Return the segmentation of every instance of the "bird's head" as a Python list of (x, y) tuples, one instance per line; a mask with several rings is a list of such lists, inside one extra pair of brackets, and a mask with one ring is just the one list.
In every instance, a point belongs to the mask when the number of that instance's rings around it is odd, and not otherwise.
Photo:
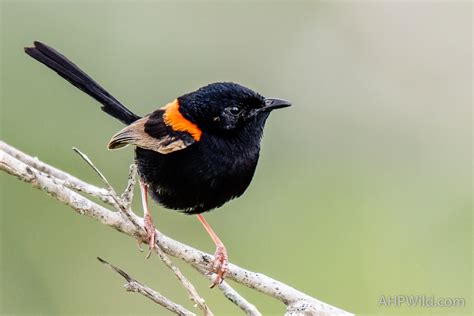
[(276, 99), (266, 98), (248, 88), (234, 83), (225, 82), (223, 83), (213, 83), (178, 98), (179, 105), (179, 109), (183, 116), (196, 124), (203, 132), (226, 134), (232, 134), (243, 130), (247, 127), (253, 127), (256, 123), (259, 128), (263, 126), (270, 112), (275, 109), (287, 107), (292, 105), (287, 101)]

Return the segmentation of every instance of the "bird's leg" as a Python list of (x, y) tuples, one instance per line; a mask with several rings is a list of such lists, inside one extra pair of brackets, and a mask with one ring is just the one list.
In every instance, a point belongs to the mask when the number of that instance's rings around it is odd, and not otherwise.
[(141, 181), (140, 182), (140, 188), (142, 200), (142, 204), (144, 212), (144, 227), (147, 235), (143, 241), (147, 242), (149, 246), (149, 252), (146, 258), (148, 259), (150, 256), (152, 251), (156, 246), (156, 230), (154, 225), (153, 220), (148, 208), (148, 185)]
[(212, 268), (212, 272), (216, 272), (216, 277), (210, 287), (211, 288), (223, 282), (225, 276), (228, 270), (228, 257), (226, 249), (224, 245), (217, 235), (210, 226), (202, 215), (198, 213), (197, 217), (202, 224), (212, 239), (216, 246), (216, 251), (214, 255), (214, 260)]

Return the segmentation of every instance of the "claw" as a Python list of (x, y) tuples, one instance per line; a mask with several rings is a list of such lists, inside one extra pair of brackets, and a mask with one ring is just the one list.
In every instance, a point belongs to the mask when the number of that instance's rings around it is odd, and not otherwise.
[(223, 282), (226, 275), (228, 271), (228, 258), (226, 249), (222, 246), (218, 246), (214, 255), (214, 259), (212, 267), (212, 272), (216, 273), (216, 277), (214, 278), (213, 282), (210, 286), (210, 288), (214, 288), (215, 286), (220, 284)]
[(142, 247), (141, 246), (143, 241), (141, 239), (137, 239), (137, 247), (140, 252), (143, 252), (144, 251)]
[(153, 223), (152, 216), (148, 213), (146, 213), (144, 219), (144, 224), (145, 230), (147, 233), (147, 235), (144, 241), (148, 243), (149, 247), (149, 251), (145, 259), (149, 259), (153, 250), (155, 249), (156, 245), (156, 229)]

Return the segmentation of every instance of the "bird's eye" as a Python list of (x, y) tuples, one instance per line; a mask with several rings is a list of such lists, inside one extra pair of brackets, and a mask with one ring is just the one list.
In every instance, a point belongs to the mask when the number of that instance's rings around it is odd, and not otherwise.
[(229, 112), (234, 115), (236, 115), (240, 114), (241, 110), (241, 108), (237, 106), (233, 106), (229, 108)]

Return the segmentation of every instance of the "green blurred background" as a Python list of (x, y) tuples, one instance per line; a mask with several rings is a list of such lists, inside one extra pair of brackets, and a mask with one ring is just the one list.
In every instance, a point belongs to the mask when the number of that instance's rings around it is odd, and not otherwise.
[[(104, 146), (122, 124), (103, 114), (93, 100), (23, 53), (23, 48), (37, 39), (48, 43), (72, 59), (135, 112), (143, 115), (185, 93), (213, 81), (236, 81), (267, 95), (291, 100), (295, 107), (273, 113), (267, 123), (260, 162), (253, 182), (245, 196), (206, 216), (227, 246), (233, 263), (267, 274), (329, 303), (359, 314), (466, 315), (472, 312), (471, 90), (472, 6), (470, 2), (357, 2), (216, 3), (132, 1), (118, 2), (2, 1), (1, 6), (1, 139), (85, 180), (101, 184), (91, 170), (70, 149), (75, 145), (90, 156), (119, 191), (124, 187), (133, 149), (110, 152)], [(183, 289), (156, 257), (147, 262), (132, 239), (77, 214), (43, 193), (2, 173), (0, 177), (1, 255), (0, 313), (8, 315), (40, 314), (47, 315), (167, 315), (161, 308), (139, 296), (125, 293), (122, 280), (97, 262), (96, 256), (104, 257), (173, 299), (192, 308)], [(176, 239), (212, 253), (212, 243), (196, 219), (152, 206), (158, 228)], [(380, 295), (428, 295), (466, 298), (465, 308), (386, 308), (378, 305)], [(239, 315), (239, 311), (216, 290), (207, 289), (208, 281), (191, 269), (177, 262), (196, 285), (217, 315)], [(235, 286), (267, 315), (282, 315), (284, 305), (239, 285)], [(134, 210), (142, 212), (137, 198)]]

